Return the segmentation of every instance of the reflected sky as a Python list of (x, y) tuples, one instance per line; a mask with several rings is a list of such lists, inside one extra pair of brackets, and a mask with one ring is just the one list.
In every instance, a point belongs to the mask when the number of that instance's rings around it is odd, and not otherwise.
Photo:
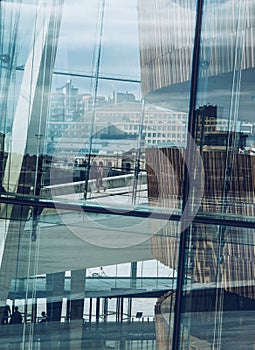
[[(99, 30), (101, 23), (101, 18), (100, 16), (102, 12), (101, 1), (96, 1), (92, 2), (88, 1), (83, 2), (77, 1), (66, 1), (64, 7), (55, 68), (59, 70), (76, 72), (88, 74), (94, 74), (96, 67), (96, 60), (99, 43)], [(139, 79), (140, 73), (139, 51), (138, 40), (137, 5), (137, 0), (132, 0), (125, 3), (114, 0), (105, 1), (105, 8), (103, 21), (102, 52), (100, 74), (115, 77), (126, 77)], [(113, 90), (124, 91), (138, 90), (134, 84), (128, 85), (124, 83), (100, 82), (99, 87), (99, 94), (108, 96)], [(85, 92), (90, 92), (91, 87), (91, 83), (90, 79), (85, 78), (83, 79), (73, 79), (75, 85)], [(54, 84), (53, 89), (65, 83), (68, 77), (58, 77), (54, 78)]]

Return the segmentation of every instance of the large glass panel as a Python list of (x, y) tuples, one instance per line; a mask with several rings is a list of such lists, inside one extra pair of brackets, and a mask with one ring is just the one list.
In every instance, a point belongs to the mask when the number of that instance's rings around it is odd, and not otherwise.
[(180, 348), (209, 349), (228, 349), (232, 347), (236, 349), (252, 349), (254, 345), (254, 338), (251, 334), (254, 326), (254, 283), (253, 279), (254, 267), (254, 230), (242, 228), (206, 225), (192, 225), (192, 242), (186, 252), (188, 265), (185, 274), (185, 285), (182, 309), (182, 323)]
[[(254, 158), (253, 151), (252, 110), (250, 77), (253, 73), (253, 46), (249, 38), (253, 28), (254, 2), (205, 1), (201, 12), (202, 24), (196, 105), (194, 113), (194, 141), (203, 163), (203, 172), (198, 175), (204, 179), (203, 195), (197, 217), (217, 220), (218, 225), (194, 225), (189, 228), (183, 252), (184, 267), (181, 318), (180, 348), (200, 348), (227, 349), (231, 347), (252, 349), (255, 341), (249, 337), (250, 329), (247, 323), (243, 325), (243, 317), (253, 326), (252, 313), (254, 309), (254, 285), (253, 281), (254, 265), (253, 257), (254, 243), (253, 230), (244, 227), (254, 227)], [(192, 175), (196, 178), (198, 172), (194, 162)], [(247, 127), (250, 122), (250, 133)], [(194, 190), (194, 200), (197, 195)]]
[(254, 301), (254, 159), (253, 80), (254, 52), (254, 0), (130, 0), (125, 2), (117, 0), (80, 1), (76, 0), (2, 0), (0, 4), (0, 288), (1, 348), (26, 349), (174, 349), (252, 349), (255, 345), (252, 336)]
[[(184, 108), (175, 109), (165, 101), (168, 94), (160, 95), (172, 79), (173, 66), (165, 83), (165, 74), (174, 61), (177, 69), (180, 58), (176, 40), (175, 53), (171, 58), (168, 40), (162, 40), (165, 59), (163, 76), (158, 62), (162, 53), (154, 51), (161, 32), (166, 32), (166, 38), (179, 31), (178, 20), (169, 26), (165, 12), (171, 13), (169, 4), (150, 1), (151, 8), (158, 8), (164, 19), (154, 17), (154, 12), (148, 13), (148, 3), (134, 0), (125, 3), (114, 0), (107, 1), (31, 0), (27, 1), (0, 1), (1, 26), (0, 83), (1, 133), (0, 220), (0, 275), (1, 347), (17, 349), (86, 349), (128, 348), (157, 349), (154, 306), (158, 297), (175, 288), (176, 278), (179, 223), (168, 223), (168, 219), (181, 214), (180, 185), (174, 193), (168, 191), (166, 197), (155, 197), (155, 191), (146, 174), (152, 177), (155, 169), (161, 195), (164, 191), (160, 178), (165, 176), (165, 169), (157, 168), (153, 151), (162, 146), (174, 146), (181, 151), (177, 161), (182, 162), (181, 153), (186, 141), (188, 91), (182, 97)], [(173, 265), (166, 264), (159, 249), (160, 237), (167, 238), (168, 233), (173, 243)], [(185, 81), (189, 80), (193, 33), (182, 41), (189, 46), (186, 57)], [(187, 32), (193, 27), (194, 12), (178, 6), (171, 18), (188, 13)], [(146, 73), (149, 56), (157, 63), (148, 70), (156, 76), (151, 77)], [(148, 33), (156, 36), (148, 43)], [(149, 80), (157, 83), (149, 87)]]
[(230, 219), (247, 220), (254, 217), (254, 139), (253, 126), (254, 122), (253, 107), (253, 89), (251, 83), (253, 75), (254, 57), (254, 49), (252, 41), (254, 26), (254, 1), (205, 1), (203, 9), (203, 22), (202, 27), (199, 78), (199, 85), (196, 110), (196, 128), (195, 141), (200, 151), (204, 166), (204, 175), (205, 183), (202, 210), (203, 214), (225, 217)]

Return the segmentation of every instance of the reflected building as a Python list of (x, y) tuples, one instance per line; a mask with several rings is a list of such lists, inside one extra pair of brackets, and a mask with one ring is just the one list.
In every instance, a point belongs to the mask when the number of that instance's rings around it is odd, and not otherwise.
[[(117, 99), (115, 103), (111, 101), (106, 102), (105, 105), (99, 104), (96, 109), (94, 115), (91, 110), (82, 111), (82, 115), (78, 117), (78, 113), (75, 121), (69, 121), (65, 119), (63, 110), (65, 109), (63, 105), (64, 101), (63, 99), (57, 108), (57, 100), (60, 94), (54, 94), (52, 97), (51, 111), (50, 120), (48, 124), (48, 134), (50, 139), (49, 143), (54, 143), (57, 148), (57, 156), (68, 159), (72, 162), (75, 156), (83, 156), (87, 153), (86, 146), (90, 137), (92, 117), (94, 120), (93, 136), (95, 147), (93, 153), (104, 152), (108, 152), (104, 144), (105, 134), (107, 134), (107, 140), (116, 139), (116, 135), (122, 133), (123, 138), (138, 139), (140, 131), (145, 144), (157, 145), (158, 144), (170, 144), (183, 145), (186, 139), (187, 113), (173, 111), (156, 107), (148, 104), (142, 112), (141, 101), (131, 102), (121, 102)], [(111, 153), (118, 152), (118, 146)], [(56, 115), (61, 109), (63, 114)], [(101, 145), (99, 145), (101, 137), (102, 139)]]
[[(254, 68), (254, 47), (252, 38), (255, 26), (254, 17), (255, 2), (211, 1), (206, 2), (153, 0), (148, 8), (146, 1), (140, 0), (139, 5), (142, 88), (145, 98), (151, 103), (181, 111), (189, 111), (189, 130), (192, 141), (183, 149), (163, 148), (147, 149), (148, 194), (151, 205), (182, 211), (182, 216), (217, 218), (219, 225), (193, 223), (188, 229), (172, 222), (165, 226), (160, 237), (152, 238), (154, 256), (166, 265), (183, 270), (179, 275), (182, 291), (167, 293), (159, 299), (156, 307), (158, 340), (158, 349), (227, 349), (231, 347), (253, 349), (254, 340), (246, 343), (244, 339), (252, 330), (241, 322), (243, 316), (255, 326), (250, 313), (255, 308), (254, 291), (254, 231), (246, 226), (247, 221), (251, 223), (254, 217), (255, 172), (255, 158), (247, 144), (252, 145), (251, 129), (244, 126), (254, 122), (253, 86)], [(232, 334), (229, 328), (231, 319), (238, 324)], [(236, 226), (227, 224), (228, 219), (236, 221)], [(241, 336), (233, 343), (235, 331)], [(199, 45), (199, 55), (195, 55), (196, 45)], [(189, 176), (189, 189), (184, 185)], [(197, 155), (189, 153), (189, 146)], [(189, 100), (195, 97), (193, 107)], [(186, 243), (181, 247), (183, 235)], [(199, 167), (198, 157), (203, 165)], [(197, 82), (191, 75), (196, 74)], [(232, 338), (225, 334), (230, 331)], [(195, 96), (191, 91), (195, 88)]]
[[(0, 108), (1, 114), (0, 147), (0, 316), (4, 316), (7, 302), (13, 309), (18, 302), (24, 323), (0, 325), (1, 348), (30, 349), (131, 349), (160, 350), (228, 349), (253, 350), (255, 342), (254, 336), (255, 188), (254, 128), (254, 56), (255, 0), (131, 0), (126, 3), (113, 0), (74, 2), (69, 0), (17, 1), (2, 0), (0, 4)], [(113, 156), (121, 172), (108, 177), (113, 164)], [(79, 94), (78, 85), (89, 91), (91, 85), (91, 94)], [(42, 310), (47, 312), (47, 322), (39, 322)], [(151, 315), (153, 301), (157, 298), (155, 314)], [(168, 275), (160, 276), (164, 265)], [(80, 171), (80, 179), (76, 178), (75, 171)], [(118, 271), (123, 263), (125, 272)], [(141, 79), (131, 78), (141, 73)], [(114, 91), (114, 98), (106, 98)], [(57, 91), (51, 86), (61, 86)], [(48, 134), (51, 141), (47, 148)], [(140, 102), (135, 96), (143, 96)]]

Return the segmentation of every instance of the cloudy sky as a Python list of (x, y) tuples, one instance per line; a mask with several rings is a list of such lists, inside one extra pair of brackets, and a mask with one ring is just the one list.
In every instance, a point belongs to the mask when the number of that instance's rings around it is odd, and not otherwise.
[[(122, 1), (118, 0), (106, 0), (105, 5), (102, 42), (102, 52), (100, 74), (108, 76), (124, 78), (139, 79), (140, 75), (138, 39), (137, 6), (137, 0)], [(61, 29), (58, 48), (56, 64), (56, 70), (60, 70), (88, 74), (95, 72), (95, 62), (93, 65), (93, 53), (97, 53), (99, 42), (99, 30), (101, 22), (100, 16), (102, 9), (100, 5), (102, 1), (94, 1), (66, 0), (64, 5)], [(127, 83), (109, 82), (101, 81), (99, 85), (99, 94), (109, 95), (113, 90), (118, 91), (125, 91), (134, 92), (137, 96), (140, 85)], [(89, 92), (91, 80), (84, 78), (72, 78), (74, 85), (78, 86), (82, 92)], [(58, 86), (64, 83), (69, 77), (58, 77), (54, 77), (54, 87)]]

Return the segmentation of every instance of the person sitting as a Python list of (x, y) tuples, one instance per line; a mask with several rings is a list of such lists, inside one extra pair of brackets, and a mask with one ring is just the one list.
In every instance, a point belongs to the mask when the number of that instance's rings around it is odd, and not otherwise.
[(19, 313), (18, 308), (19, 307), (15, 306), (14, 311), (11, 316), (10, 323), (11, 324), (21, 324), (22, 322), (22, 316), (20, 312)]
[(42, 311), (41, 314), (41, 319), (38, 321), (41, 323), (47, 322), (47, 316), (45, 311)]

